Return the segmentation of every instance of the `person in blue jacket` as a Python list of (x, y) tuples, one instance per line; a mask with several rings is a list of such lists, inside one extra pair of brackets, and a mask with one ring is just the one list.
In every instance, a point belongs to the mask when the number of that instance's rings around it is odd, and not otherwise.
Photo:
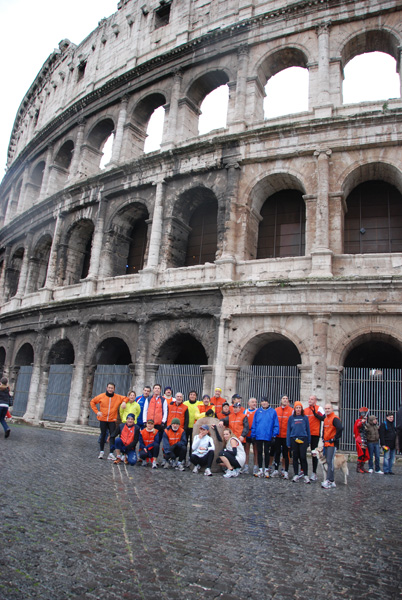
[(302, 471), (304, 475), (304, 482), (309, 485), (310, 481), (308, 476), (307, 453), (307, 449), (311, 441), (311, 437), (308, 417), (304, 413), (302, 402), (294, 402), (294, 413), (289, 417), (287, 431), (287, 446), (291, 448), (292, 452), (294, 473), (293, 482), (297, 482), (300, 478), (299, 473), (299, 460), (300, 462)]
[[(251, 438), (256, 440), (258, 456), (258, 464), (259, 470), (253, 475), (257, 477), (264, 477), (269, 478), (269, 472), (268, 468), (269, 464), (270, 448), (271, 444), (279, 433), (279, 421), (276, 411), (269, 405), (269, 401), (267, 397), (263, 397), (261, 400), (261, 404), (260, 408), (256, 410), (253, 421), (251, 433)], [(265, 458), (265, 473), (263, 469), (263, 453)]]

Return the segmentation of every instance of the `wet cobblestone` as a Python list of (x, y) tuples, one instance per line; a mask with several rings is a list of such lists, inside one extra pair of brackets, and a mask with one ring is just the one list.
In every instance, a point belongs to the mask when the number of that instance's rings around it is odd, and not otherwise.
[(319, 483), (308, 485), (275, 479), (263, 480), (247, 475), (227, 480), (218, 475), (207, 478), (200, 474), (136, 467), (116, 466), (110, 461), (97, 459), (97, 437), (15, 425), (9, 440), (0, 439), (1, 470), (0, 499), (1, 504), (0, 599), (84, 600), (101, 599), (160, 600), (209, 599), (232, 600), (333, 600), (346, 599), (395, 600), (401, 598), (402, 568), (400, 540), (402, 527), (400, 504), (402, 485), (402, 465), (395, 466), (396, 476), (357, 475), (351, 463), (348, 487), (340, 482), (335, 490), (321, 490)]

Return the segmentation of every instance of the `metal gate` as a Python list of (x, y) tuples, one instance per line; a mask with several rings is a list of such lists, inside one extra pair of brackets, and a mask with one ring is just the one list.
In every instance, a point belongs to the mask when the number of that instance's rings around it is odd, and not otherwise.
[(359, 414), (358, 409), (362, 406), (366, 406), (369, 410), (369, 414), (377, 416), (379, 424), (385, 420), (385, 414), (389, 411), (396, 413), (401, 404), (402, 369), (344, 368), (341, 374), (340, 383), (341, 387), (340, 394), (340, 415), (344, 428), (340, 447), (344, 450), (355, 451), (355, 445), (353, 433), (353, 426)]
[[(132, 376), (128, 365), (98, 365), (95, 372), (92, 393), (92, 397), (94, 397), (104, 392), (105, 392), (107, 383), (112, 381), (116, 386), (116, 393), (125, 396), (132, 385)], [(89, 417), (88, 424), (89, 426), (98, 427), (99, 423), (94, 412), (89, 407)]]
[(73, 365), (60, 364), (56, 365), (50, 365), (49, 377), (46, 397), (44, 410), (42, 418), (46, 420), (58, 422), (65, 422), (67, 414), (73, 369)]
[(203, 376), (201, 366), (197, 365), (168, 365), (159, 365), (158, 370), (155, 376), (155, 383), (160, 383), (163, 391), (166, 386), (171, 386), (174, 394), (179, 391), (183, 393), (185, 401), (188, 397), (188, 393), (192, 390), (196, 391), (200, 400), (203, 392)]
[(30, 386), (33, 367), (31, 366), (21, 366), (19, 369), (14, 391), (14, 402), (12, 412), (13, 416), (23, 417), (26, 411), (28, 402), (29, 390)]
[(243, 399), (243, 403), (246, 407), (249, 398), (254, 397), (259, 401), (264, 396), (268, 397), (271, 405), (275, 407), (279, 405), (280, 398), (284, 395), (288, 395), (291, 404), (300, 400), (300, 372), (297, 366), (282, 366), (262, 365), (260, 366), (245, 366), (241, 367), (237, 377), (237, 384), (236, 391)]

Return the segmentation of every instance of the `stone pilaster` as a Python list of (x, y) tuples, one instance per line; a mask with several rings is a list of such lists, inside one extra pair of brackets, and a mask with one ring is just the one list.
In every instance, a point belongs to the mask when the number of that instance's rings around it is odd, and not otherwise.
[(106, 165), (107, 168), (111, 168), (116, 166), (119, 164), (120, 160), (123, 142), (124, 129), (127, 119), (127, 109), (129, 98), (127, 94), (122, 98), (119, 112), (112, 151), (111, 161)]
[(312, 268), (311, 277), (332, 277), (332, 253), (329, 247), (329, 162), (332, 151), (329, 149), (317, 149), (314, 154), (317, 159), (317, 192), (316, 215), (316, 235), (314, 247), (312, 254)]
[(86, 384), (86, 352), (88, 347), (89, 329), (87, 326), (80, 327), (80, 332), (78, 348), (75, 359), (70, 390), (68, 409), (65, 424), (78, 424), (80, 418), (82, 402), (85, 400), (85, 396), (84, 392)]
[(326, 21), (317, 26), (316, 30), (318, 38), (318, 88), (316, 92), (317, 95), (314, 104), (315, 116), (322, 118), (332, 116), (332, 106), (330, 103), (330, 72), (329, 67), (330, 63), (329, 54), (329, 40), (330, 22)]
[(183, 76), (183, 71), (180, 69), (176, 69), (173, 73), (173, 79), (169, 105), (168, 115), (165, 115), (164, 132), (161, 148), (165, 150), (174, 145), (177, 140), (176, 138), (178, 126), (178, 120), (179, 100), (181, 93), (181, 87)]
[(311, 393), (315, 394), (322, 405), (325, 401), (326, 389), (326, 378), (327, 346), (328, 328), (330, 315), (325, 314), (311, 315), (313, 322), (313, 340), (311, 352), (312, 374), (312, 388)]
[(80, 167), (81, 151), (81, 147), (83, 144), (85, 127), (86, 123), (85, 119), (81, 118), (78, 121), (78, 128), (77, 135), (74, 148), (74, 151), (69, 171), (69, 179), (68, 177), (70, 183), (79, 176)]

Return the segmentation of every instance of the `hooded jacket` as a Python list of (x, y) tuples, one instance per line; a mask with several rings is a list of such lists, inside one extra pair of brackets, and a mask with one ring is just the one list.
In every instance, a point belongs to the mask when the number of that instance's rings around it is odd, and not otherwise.
[(252, 426), (251, 437), (259, 440), (270, 441), (279, 434), (279, 423), (276, 411), (271, 407), (264, 409), (261, 407), (256, 410), (254, 417)]

